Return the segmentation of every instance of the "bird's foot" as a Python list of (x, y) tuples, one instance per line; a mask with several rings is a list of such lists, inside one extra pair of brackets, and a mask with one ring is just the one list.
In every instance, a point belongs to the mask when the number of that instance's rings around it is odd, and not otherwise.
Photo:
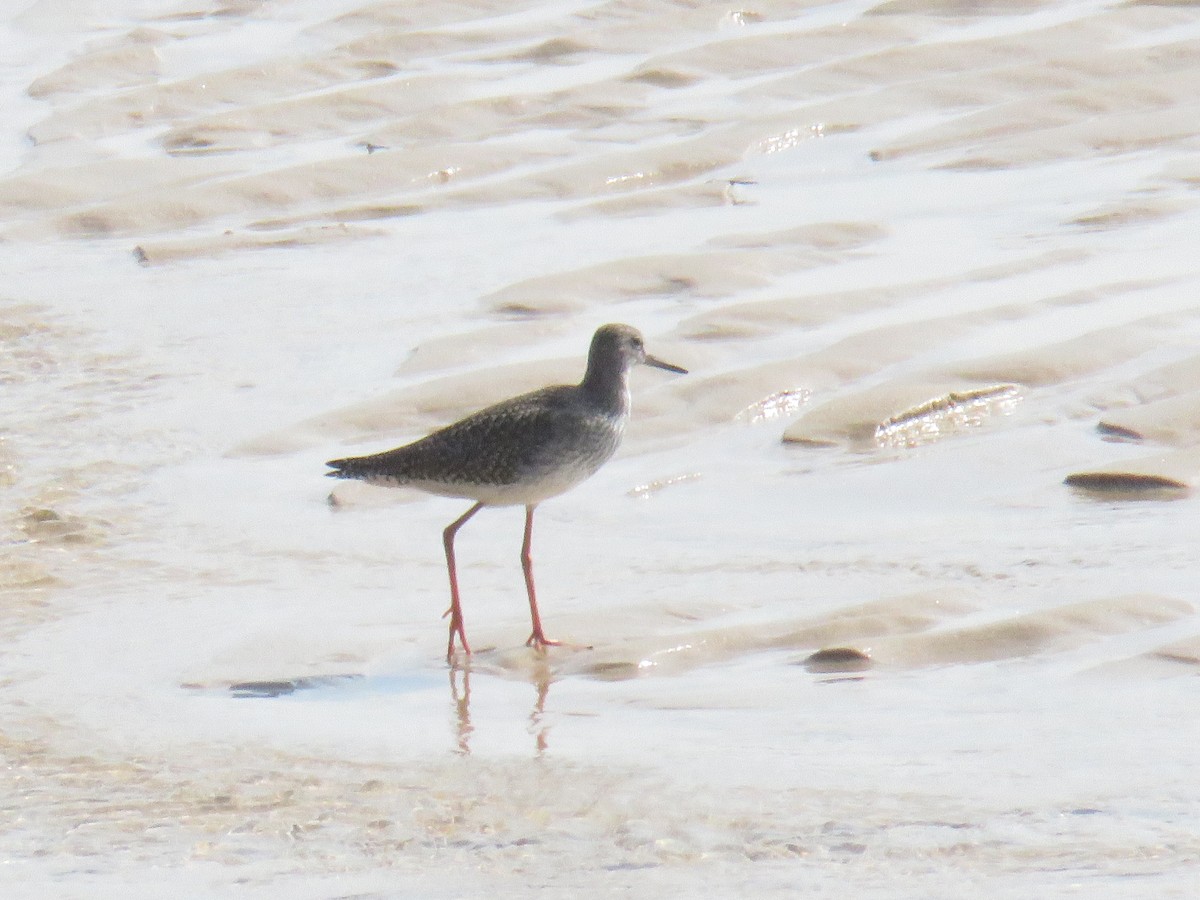
[(539, 652), (545, 652), (547, 647), (565, 647), (577, 650), (589, 650), (593, 648), (588, 645), (583, 645), (546, 638), (545, 635), (539, 632), (535, 632), (526, 640), (526, 646), (534, 649)]
[(549, 646), (563, 646), (561, 641), (548, 639), (542, 634), (535, 632), (526, 640), (526, 646), (542, 651)]
[[(456, 651), (454, 638), (452, 634), (449, 642), (446, 657), (447, 663), (452, 666), (455, 666)], [(462, 645), (462, 654), (469, 659), (473, 654), (464, 637), (460, 637), (460, 642)]]
[(461, 620), (456, 617), (452, 617), (449, 629), (449, 635), (446, 659), (448, 664), (454, 665), (456, 635), (464, 654), (469, 658), (472, 652), (466, 638), (464, 629)]

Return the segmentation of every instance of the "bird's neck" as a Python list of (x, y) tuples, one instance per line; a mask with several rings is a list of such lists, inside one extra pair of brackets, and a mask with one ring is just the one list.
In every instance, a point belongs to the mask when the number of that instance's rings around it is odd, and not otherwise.
[(594, 402), (621, 415), (627, 414), (630, 407), (630, 397), (626, 372), (622, 370), (615, 370), (610, 367), (589, 366), (580, 387)]

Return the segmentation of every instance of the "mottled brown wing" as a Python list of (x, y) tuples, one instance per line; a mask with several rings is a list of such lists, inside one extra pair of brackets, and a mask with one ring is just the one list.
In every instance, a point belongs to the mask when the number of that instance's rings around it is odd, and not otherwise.
[(564, 458), (591, 455), (592, 449), (603, 449), (605, 458), (611, 452), (605, 440), (603, 418), (581, 403), (576, 388), (550, 387), (512, 399), (480, 411), (408, 445), (375, 455), (331, 461), (333, 477), (356, 478), (377, 481), (510, 485), (535, 477)]

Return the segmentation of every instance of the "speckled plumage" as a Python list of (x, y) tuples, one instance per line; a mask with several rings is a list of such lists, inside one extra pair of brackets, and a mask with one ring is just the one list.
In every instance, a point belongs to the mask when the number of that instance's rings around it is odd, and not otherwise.
[(488, 407), (406, 446), (369, 456), (332, 461), (335, 477), (351, 477), (384, 486), (412, 486), (435, 494), (479, 500), (489, 505), (533, 504), (567, 490), (592, 474), (617, 450), (627, 418), (627, 407), (614, 410), (580, 393), (579, 387), (557, 386), (541, 389)]
[(526, 524), (522, 558), (534, 629), (528, 643), (540, 648), (552, 643), (543, 635), (534, 594), (530, 548), (533, 509), (543, 500), (566, 491), (591, 475), (617, 451), (631, 409), (627, 379), (631, 366), (641, 363), (681, 373), (685, 370), (646, 355), (640, 333), (627, 325), (609, 325), (599, 328), (593, 337), (584, 378), (578, 385), (547, 387), (492, 405), (408, 445), (380, 453), (329, 461), (330, 477), (358, 479), (381, 486), (411, 486), (435, 494), (476, 500), (475, 505), (445, 530), (444, 540), (451, 585), (450, 636), (447, 657), (452, 660), (456, 633), (469, 654), (462, 623), (452, 542), (458, 529), (483, 506), (526, 505)]

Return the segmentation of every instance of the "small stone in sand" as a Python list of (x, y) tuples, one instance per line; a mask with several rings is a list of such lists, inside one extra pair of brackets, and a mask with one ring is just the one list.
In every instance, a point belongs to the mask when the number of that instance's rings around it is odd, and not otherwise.
[(813, 653), (800, 663), (811, 672), (820, 673), (859, 672), (869, 669), (872, 665), (872, 661), (869, 655), (859, 650), (849, 647), (824, 648)]

